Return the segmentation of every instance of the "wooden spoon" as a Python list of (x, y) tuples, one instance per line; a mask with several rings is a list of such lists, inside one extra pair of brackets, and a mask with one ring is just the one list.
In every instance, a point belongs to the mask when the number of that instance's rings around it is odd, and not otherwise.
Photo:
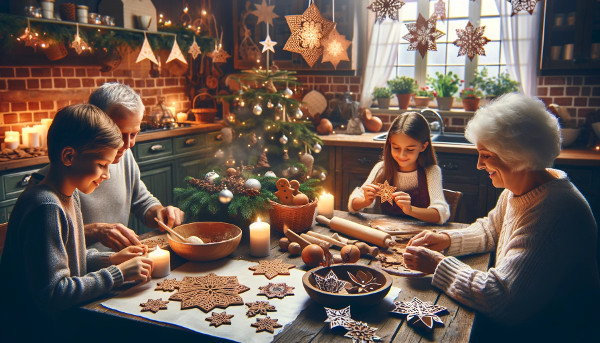
[(172, 234), (176, 237), (182, 242), (186, 242), (186, 238), (185, 238), (182, 236), (159, 219), (155, 217), (154, 220), (158, 223), (161, 228), (167, 231)]

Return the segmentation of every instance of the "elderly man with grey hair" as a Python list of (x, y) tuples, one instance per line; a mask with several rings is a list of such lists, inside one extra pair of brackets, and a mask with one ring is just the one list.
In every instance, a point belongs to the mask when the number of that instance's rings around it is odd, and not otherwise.
[[(118, 251), (127, 246), (140, 244), (138, 237), (133, 230), (126, 227), (131, 212), (148, 227), (156, 228), (155, 216), (171, 227), (179, 225), (183, 222), (184, 212), (173, 206), (164, 206), (150, 193), (141, 179), (139, 168), (130, 149), (134, 146), (136, 137), (139, 132), (144, 110), (144, 106), (140, 97), (133, 89), (123, 84), (114, 82), (104, 84), (90, 95), (89, 103), (98, 107), (108, 114), (117, 125), (121, 131), (124, 144), (118, 151), (115, 159), (110, 166), (110, 178), (104, 181), (101, 187), (89, 195), (81, 194), (80, 198), (87, 244), (99, 242), (114, 250)], [(45, 170), (41, 169), (38, 174), (45, 175)]]
[[(433, 274), (432, 285), (442, 290), (455, 300), (472, 308), (478, 312), (472, 341), (598, 341), (600, 334), (590, 326), (590, 319), (596, 317), (599, 306), (600, 286), (597, 256), (597, 225), (588, 202), (562, 171), (550, 168), (561, 149), (560, 129), (556, 118), (548, 112), (540, 100), (515, 93), (502, 96), (477, 112), (466, 128), (465, 135), (477, 148), (479, 156), (477, 168), (487, 172), (494, 187), (504, 188), (495, 207), (489, 214), (462, 230), (430, 231), (422, 232), (410, 240), (404, 254), (405, 263), (409, 268)], [(487, 271), (474, 270), (453, 256), (495, 251), (495, 264)]]

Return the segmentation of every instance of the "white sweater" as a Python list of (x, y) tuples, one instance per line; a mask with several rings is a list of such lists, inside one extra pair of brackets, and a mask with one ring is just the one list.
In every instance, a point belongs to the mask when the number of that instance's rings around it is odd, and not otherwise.
[[(444, 197), (442, 185), (442, 178), (441, 169), (436, 164), (425, 168), (428, 187), (430, 202), (429, 208), (435, 209), (439, 212), (440, 218), (439, 225), (444, 223), (450, 218), (450, 209)], [(394, 176), (393, 186), (397, 187), (397, 191), (407, 191), (418, 187), (418, 181), (417, 170), (407, 173), (399, 172)], [(357, 187), (350, 195), (348, 205), (348, 212), (353, 213), (359, 212), (352, 207), (352, 201), (357, 198), (361, 199), (364, 198), (364, 192), (361, 187)], [(379, 161), (373, 168), (363, 185), (372, 184), (379, 170), (383, 168), (383, 161)], [(373, 203), (366, 208), (371, 208), (375, 205)]]
[[(453, 298), (504, 325), (519, 326), (541, 317), (545, 323), (552, 323), (552, 316), (556, 322), (565, 325), (571, 320), (578, 326), (576, 318), (587, 310), (600, 293), (600, 285), (597, 262), (597, 226), (588, 203), (562, 171), (549, 169), (558, 178), (542, 185), (521, 196), (516, 196), (506, 189), (502, 192), (495, 208), (484, 218), (479, 219), (466, 229), (444, 231), (452, 238), (447, 255), (463, 255), (496, 250), (495, 266), (486, 271), (475, 270), (453, 257), (446, 257), (439, 264), (433, 276), (432, 283)], [(580, 325), (590, 325), (589, 318)]]

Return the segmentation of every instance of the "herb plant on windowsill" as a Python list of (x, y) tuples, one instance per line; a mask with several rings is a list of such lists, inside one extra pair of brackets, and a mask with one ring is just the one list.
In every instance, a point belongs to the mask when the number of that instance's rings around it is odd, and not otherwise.
[(483, 94), (478, 88), (468, 87), (463, 89), (460, 93), (460, 97), (462, 101), (463, 107), (466, 111), (475, 111), (478, 109), (481, 98)]
[(442, 74), (438, 72), (435, 73), (435, 77), (428, 76), (427, 80), (437, 94), (438, 108), (441, 110), (448, 110), (452, 107), (453, 97), (458, 91), (460, 84), (465, 81), (460, 79), (456, 73), (450, 71), (446, 74)]
[(488, 77), (488, 72), (487, 68), (483, 68), (480, 72), (476, 71), (472, 84), (473, 87), (478, 88), (484, 91), (486, 96), (492, 99), (504, 94), (519, 91), (519, 83), (516, 81), (511, 79), (509, 74), (507, 72), (501, 73), (497, 76), (492, 77)]
[(389, 88), (385, 87), (375, 87), (372, 93), (373, 98), (377, 100), (379, 109), (388, 109), (389, 107), (390, 97), (391, 99), (392, 94)]
[(396, 78), (387, 81), (389, 87), (392, 93), (397, 95), (400, 110), (401, 109), (407, 109), (412, 95), (417, 88), (417, 83), (413, 78), (405, 76), (397, 76)]
[(422, 87), (415, 92), (414, 101), (415, 99), (415, 106), (420, 107), (427, 107), (430, 101), (433, 100), (433, 97), (437, 96), (437, 93), (433, 91), (430, 87), (426, 86), (428, 87)]

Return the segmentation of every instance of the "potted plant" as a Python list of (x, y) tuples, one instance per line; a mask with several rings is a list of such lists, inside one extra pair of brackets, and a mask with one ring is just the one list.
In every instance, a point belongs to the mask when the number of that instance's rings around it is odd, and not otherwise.
[(442, 74), (438, 72), (435, 73), (435, 77), (427, 77), (428, 83), (431, 84), (434, 90), (437, 94), (436, 99), (438, 103), (438, 108), (441, 110), (449, 110), (452, 106), (453, 101), (453, 97), (458, 91), (460, 82), (461, 83), (465, 81), (459, 79), (458, 75), (451, 71), (446, 74)]
[(433, 91), (430, 87), (426, 86), (427, 87), (422, 87), (417, 90), (416, 90), (414, 98), (415, 102), (415, 106), (420, 107), (427, 107), (430, 101), (433, 100), (433, 97), (437, 96), (437, 93)]
[(476, 71), (474, 78), (471, 84), (473, 87), (478, 88), (484, 91), (486, 96), (491, 99), (507, 93), (513, 92), (517, 92), (519, 89), (519, 82), (512, 80), (507, 72), (501, 73), (497, 76), (492, 77), (488, 77), (488, 72), (487, 68), (483, 68), (481, 72)]
[(392, 94), (389, 88), (385, 87), (375, 87), (372, 93), (372, 97), (376, 99), (378, 103), (378, 107), (381, 109), (388, 109), (389, 107), (390, 99), (392, 95)]
[(389, 87), (391, 92), (397, 96), (400, 109), (407, 109), (411, 98), (413, 94), (417, 87), (416, 81), (413, 78), (405, 76), (397, 76), (396, 78), (387, 81)]
[(468, 87), (463, 89), (460, 93), (460, 97), (462, 101), (463, 108), (467, 111), (475, 111), (478, 109), (481, 98), (483, 94), (479, 89), (472, 87)]

